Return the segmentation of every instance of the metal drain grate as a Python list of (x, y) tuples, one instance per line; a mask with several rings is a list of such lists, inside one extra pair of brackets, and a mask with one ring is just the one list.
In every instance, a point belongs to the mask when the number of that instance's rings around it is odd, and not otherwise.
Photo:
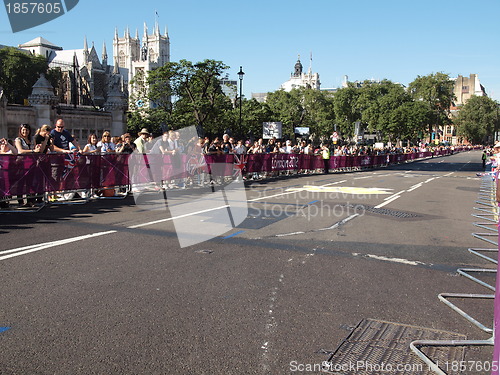
[(402, 211), (393, 210), (385, 208), (376, 208), (372, 206), (362, 205), (356, 205), (351, 207), (359, 211), (369, 212), (371, 213), (383, 215), (400, 218), (417, 218), (422, 217), (421, 215), (414, 213)]
[[(425, 363), (412, 353), (409, 346), (412, 341), (419, 340), (461, 340), (466, 339), (464, 335), (432, 329), (369, 319), (364, 319), (358, 325), (333, 353), (327, 362), (324, 362), (324, 368), (323, 372), (338, 375), (369, 375), (385, 373), (392, 373), (413, 375), (417, 374), (426, 375), (434, 374)], [(464, 347), (430, 347), (425, 354), (436, 363), (443, 365), (463, 360), (464, 356)], [(448, 367), (448, 374), (455, 374), (452, 369)]]

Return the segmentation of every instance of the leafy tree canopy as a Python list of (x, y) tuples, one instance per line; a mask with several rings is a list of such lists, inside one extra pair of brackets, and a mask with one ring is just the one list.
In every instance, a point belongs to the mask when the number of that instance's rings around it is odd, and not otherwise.
[(458, 116), (455, 121), (457, 125), (459, 134), (465, 137), (472, 143), (487, 143), (493, 141), (494, 132), (499, 130), (499, 103), (485, 96), (472, 96), (460, 110)]
[[(47, 73), (48, 67), (46, 59), (41, 56), (34, 56), (12, 47), (7, 47), (0, 50), (0, 86), (3, 87), (8, 102), (15, 104), (23, 104), (25, 99), (31, 94), (33, 86), (39, 78), (41, 73)], [(54, 71), (46, 75), (53, 86), (57, 86), (61, 75)]]

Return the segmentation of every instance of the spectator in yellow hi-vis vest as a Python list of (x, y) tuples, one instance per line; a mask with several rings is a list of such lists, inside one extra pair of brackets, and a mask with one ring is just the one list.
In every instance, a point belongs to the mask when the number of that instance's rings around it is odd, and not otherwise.
[(324, 173), (328, 174), (329, 172), (329, 168), (330, 152), (329, 148), (327, 144), (323, 144), (321, 152), (324, 164)]

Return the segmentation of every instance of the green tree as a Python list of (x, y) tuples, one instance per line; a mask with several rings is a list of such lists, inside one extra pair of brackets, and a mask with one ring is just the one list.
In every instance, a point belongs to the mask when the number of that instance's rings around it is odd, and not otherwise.
[(433, 114), (433, 120), (429, 124), (429, 133), (433, 133), (433, 124), (436, 125), (436, 131), (439, 126), (449, 123), (450, 106), (455, 98), (453, 93), (454, 83), (446, 73), (439, 72), (423, 76), (418, 76), (414, 81), (409, 84), (409, 91), (413, 98), (417, 100), (421, 100), (428, 104), (429, 107)]
[(398, 124), (398, 131), (400, 135), (400, 139), (412, 140), (415, 144), (425, 132), (430, 120), (431, 112), (427, 104), (421, 101), (417, 101), (411, 100), (404, 103), (393, 111), (391, 115), (394, 117), (393, 122)]
[(494, 134), (498, 130), (499, 122), (499, 103), (485, 96), (473, 96), (461, 107), (455, 122), (458, 134), (467, 138), (470, 142), (478, 144), (491, 142), (493, 140)]
[(309, 89), (302, 89), (304, 107), (306, 112), (306, 117), (303, 125), (310, 127), (310, 133), (320, 137), (326, 137), (333, 132), (335, 120), (334, 101), (332, 96), (328, 93), (319, 90)]
[[(192, 125), (198, 126), (200, 130), (208, 134), (220, 134), (226, 129), (235, 127), (234, 119), (230, 114), (232, 107), (231, 101), (222, 91), (220, 79), (228, 67), (219, 61), (211, 60), (206, 60), (194, 64), (186, 59), (178, 62), (171, 62), (150, 72), (147, 77), (136, 76), (134, 80), (135, 89), (132, 101), (132, 112), (139, 112), (129, 117), (129, 128), (134, 130), (140, 128), (141, 124), (148, 124), (153, 131), (160, 132), (161, 125), (165, 124), (172, 129), (176, 129)], [(136, 104), (139, 100), (143, 106), (139, 108)]]
[[(12, 47), (0, 49), (0, 86), (2, 86), (8, 102), (18, 104), (23, 104), (24, 100), (28, 98), (32, 91), (32, 87), (38, 79), (41, 73), (47, 73), (48, 69), (48, 65), (46, 59), (41, 56), (34, 56)], [(56, 88), (59, 84), (60, 76), (56, 71), (46, 76)]]
[(358, 107), (358, 103), (357, 101), (360, 94), (360, 90), (350, 85), (347, 87), (337, 90), (333, 98), (333, 106), (335, 115), (335, 119), (338, 129), (344, 138), (351, 137), (354, 135), (354, 123), (361, 120), (361, 113)]
[(202, 128), (209, 133), (216, 134), (223, 132), (225, 128), (229, 125), (233, 128), (234, 124), (227, 124), (225, 112), (231, 110), (232, 106), (230, 99), (224, 94), (221, 87), (220, 80), (224, 73), (229, 67), (219, 61), (211, 60), (206, 60), (194, 64), (186, 60), (182, 60), (178, 63), (171, 63), (167, 65), (167, 71), (172, 68), (173, 72), (169, 76), (172, 94), (178, 99), (174, 102), (174, 109), (181, 126), (191, 125), (195, 124)]
[(363, 86), (360, 90), (360, 95), (358, 99), (358, 106), (362, 112), (362, 119), (363, 123), (367, 124), (370, 130), (378, 132), (384, 140), (392, 141), (397, 140), (414, 139), (419, 132), (428, 124), (429, 116), (428, 105), (421, 101), (415, 101), (405, 89), (402, 85), (384, 79), (381, 83), (365, 82)]
[[(255, 99), (248, 100), (243, 100), (242, 113), (242, 138), (247, 138), (251, 135), (256, 138), (262, 137), (263, 127), (263, 122), (272, 121), (273, 115), (267, 103), (260, 103)], [(237, 105), (233, 113), (235, 118), (239, 123), (239, 108)]]
[(282, 122), (282, 132), (284, 137), (293, 137), (294, 133), (294, 128), (302, 126), (306, 115), (306, 110), (303, 104), (303, 100), (301, 92), (297, 89), (294, 89), (289, 92), (283, 90), (279, 90), (274, 92), (268, 93), (267, 100), (267, 104), (271, 112), (272, 116), (268, 121), (278, 122)]

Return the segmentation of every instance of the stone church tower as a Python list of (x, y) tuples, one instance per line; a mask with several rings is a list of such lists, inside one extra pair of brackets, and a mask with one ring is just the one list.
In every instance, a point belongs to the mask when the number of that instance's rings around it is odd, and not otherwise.
[(134, 77), (145, 77), (147, 72), (157, 67), (163, 66), (170, 61), (170, 42), (167, 29), (163, 35), (160, 32), (158, 22), (155, 22), (153, 33), (149, 35), (146, 23), (144, 23), (144, 28), (142, 42), (139, 38), (138, 31), (136, 30), (135, 36), (131, 38), (128, 26), (125, 32), (124, 36), (120, 38), (116, 29), (113, 41), (113, 54), (115, 67), (120, 68), (120, 72), (126, 73), (124, 77), (125, 82), (128, 86), (130, 98), (133, 98), (134, 90), (130, 83)]
[(320, 90), (321, 85), (318, 73), (312, 73), (312, 55), (311, 53), (310, 62), (310, 66), (308, 72), (306, 73), (303, 72), (303, 66), (300, 60), (300, 55), (294, 66), (294, 70), (291, 74), (290, 79), (281, 85), (280, 88), (288, 92), (299, 87), (303, 87), (316, 90)]

